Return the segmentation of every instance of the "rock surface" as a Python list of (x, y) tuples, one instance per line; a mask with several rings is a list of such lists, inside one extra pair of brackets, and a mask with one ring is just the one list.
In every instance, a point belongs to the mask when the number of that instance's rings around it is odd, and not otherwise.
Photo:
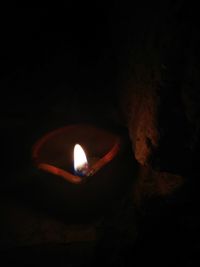
[(185, 176), (196, 167), (197, 160), (199, 153), (199, 144), (200, 110), (199, 105), (200, 93), (198, 87), (200, 70), (199, 65), (199, 56), (198, 17), (195, 11), (195, 5), (187, 5), (185, 1), (180, 1), (173, 3), (170, 1), (165, 1), (161, 4), (156, 1), (143, 6), (144, 3), (138, 4), (132, 8), (128, 5), (119, 6), (115, 6), (115, 12), (111, 12), (111, 15), (113, 23), (111, 29), (115, 43), (116, 52), (118, 60), (119, 76), (119, 105), (121, 106), (122, 118), (121, 122), (128, 127), (133, 150), (136, 159), (143, 169), (145, 174), (147, 168), (149, 173), (154, 173), (152, 177), (152, 183), (153, 191), (161, 194), (169, 192), (167, 182), (165, 190), (154, 187), (159, 179), (164, 184), (164, 177), (168, 174), (170, 180), (174, 178), (174, 187), (178, 186), (176, 175)]

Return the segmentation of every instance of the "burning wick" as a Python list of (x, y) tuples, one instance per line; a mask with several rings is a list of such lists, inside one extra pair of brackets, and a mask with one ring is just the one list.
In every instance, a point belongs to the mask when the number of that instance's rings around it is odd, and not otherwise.
[(88, 163), (85, 152), (84, 151), (82, 147), (78, 144), (76, 144), (74, 148), (74, 169), (76, 174), (82, 176), (87, 176), (87, 175), (89, 168)]

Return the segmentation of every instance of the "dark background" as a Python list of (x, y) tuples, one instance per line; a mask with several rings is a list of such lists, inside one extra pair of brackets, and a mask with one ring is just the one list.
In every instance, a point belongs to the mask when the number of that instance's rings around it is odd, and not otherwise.
[(98, 97), (103, 93), (105, 97), (112, 97), (106, 88), (111, 87), (113, 76), (116, 72), (116, 62), (109, 27), (107, 14), (102, 6), (82, 4), (70, 4), (62, 9), (44, 8), (18, 8), (4, 11), (1, 18), (1, 86), (4, 91), (4, 100), (1, 106), (2, 110), (24, 112), (46, 112), (62, 97), (66, 97), (66, 104), (70, 105), (70, 94), (81, 94), (84, 103), (88, 98), (87, 104), (94, 101), (98, 104)]
[[(190, 25), (194, 25), (195, 36), (194, 43), (198, 40), (197, 13), (195, 6), (187, 1), (176, 1), (152, 2), (147, 5), (143, 1), (132, 6), (117, 3), (113, 5), (101, 2), (92, 4), (80, 3), (67, 4), (64, 8), (47, 7), (43, 8), (17, 8), (1, 9), (0, 34), (0, 84), (1, 94), (0, 101), (2, 165), (1, 180), (1, 190), (2, 196), (16, 190), (17, 184), (15, 175), (30, 164), (30, 149), (34, 141), (48, 130), (72, 122), (91, 120), (107, 121), (119, 127), (124, 127), (119, 106), (120, 101), (121, 83), (125, 78), (129, 62), (130, 48), (133, 43), (136, 50), (141, 47), (147, 53), (145, 49), (145, 41), (148, 36), (154, 36), (165, 29), (166, 33), (173, 32), (173, 27), (166, 23), (163, 29), (159, 24), (165, 16), (166, 21), (170, 21), (170, 14), (179, 9), (179, 5), (183, 6), (180, 13), (174, 16), (177, 20), (182, 22), (182, 36), (188, 36)], [(139, 236), (134, 244), (124, 244), (122, 239), (122, 245), (118, 244), (121, 240), (115, 227), (106, 228), (103, 238), (96, 256), (95, 263), (111, 265), (114, 260), (115, 266), (128, 266), (152, 264), (156, 266), (169, 266), (174, 264), (189, 266), (195, 266), (199, 261), (199, 221), (198, 190), (193, 183), (188, 182), (177, 192), (167, 197), (150, 200), (136, 212)], [(3, 260), (12, 257), (12, 252), (7, 251), (3, 256)], [(187, 48), (187, 43), (178, 43), (181, 51)], [(42, 261), (46, 262), (46, 256), (40, 254)], [(47, 250), (47, 259), (53, 260)], [(34, 251), (29, 253), (30, 257), (34, 257)], [(62, 260), (66, 260), (62, 253)], [(57, 251), (54, 255), (56, 261)], [(189, 25), (184, 21), (190, 21)], [(191, 177), (194, 176), (191, 169)]]

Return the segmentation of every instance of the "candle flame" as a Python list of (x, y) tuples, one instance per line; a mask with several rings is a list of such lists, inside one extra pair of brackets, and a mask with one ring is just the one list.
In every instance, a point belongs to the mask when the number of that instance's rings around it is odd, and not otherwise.
[(88, 169), (88, 163), (86, 155), (82, 147), (78, 144), (77, 143), (74, 147), (74, 169), (77, 173), (77, 174), (81, 175), (85, 175), (87, 173)]

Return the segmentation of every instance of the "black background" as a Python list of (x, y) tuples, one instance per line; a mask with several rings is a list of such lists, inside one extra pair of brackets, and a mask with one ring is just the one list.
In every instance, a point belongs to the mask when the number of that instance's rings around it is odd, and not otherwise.
[[(127, 33), (133, 28), (135, 41), (152, 21), (162, 17), (161, 7), (158, 3), (152, 4), (150, 14), (144, 3), (137, 4), (142, 11), (138, 14), (137, 9), (133, 8), (135, 17), (132, 18), (130, 7), (125, 5), (114, 5), (102, 2), (90, 4), (70, 3), (62, 8), (49, 7), (43, 8), (17, 8), (1, 9), (0, 24), (0, 96), (2, 160), (1, 190), (4, 194), (8, 188), (16, 187), (14, 174), (30, 163), (30, 148), (34, 141), (44, 132), (54, 126), (61, 126), (66, 122), (83, 120), (89, 115), (93, 120), (100, 119), (110, 119), (111, 107), (118, 109), (118, 82), (123, 73), (123, 64), (129, 48), (129, 38)], [(199, 262), (199, 220), (198, 191), (193, 184), (188, 183), (179, 191), (166, 198), (149, 201), (138, 213), (139, 236), (135, 245), (121, 247), (120, 253), (115, 251), (115, 241), (118, 235), (114, 231), (113, 244), (111, 241), (111, 249), (106, 249), (106, 236), (97, 254), (97, 260), (101, 265), (109, 263), (109, 255), (120, 256), (121, 262), (115, 262), (115, 266), (139, 266), (149, 264), (160, 266), (182, 265), (193, 266)], [(195, 24), (196, 11), (194, 7), (187, 9), (190, 4), (185, 1), (184, 12), (189, 14)], [(10, 257), (9, 251), (5, 258)]]

